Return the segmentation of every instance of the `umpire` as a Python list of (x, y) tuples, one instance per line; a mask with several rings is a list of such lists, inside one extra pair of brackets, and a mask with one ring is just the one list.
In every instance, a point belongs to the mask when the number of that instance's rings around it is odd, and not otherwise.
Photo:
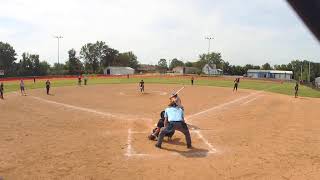
[(170, 133), (175, 130), (177, 130), (183, 133), (185, 136), (187, 144), (187, 148), (192, 148), (191, 142), (191, 138), (189, 130), (186, 123), (184, 121), (184, 112), (181, 107), (178, 106), (175, 102), (176, 101), (171, 100), (169, 105), (170, 106), (165, 109), (165, 122), (164, 120), (165, 127), (162, 128), (159, 135), (158, 140), (155, 146), (158, 148), (161, 148), (161, 146), (163, 139), (166, 134)]

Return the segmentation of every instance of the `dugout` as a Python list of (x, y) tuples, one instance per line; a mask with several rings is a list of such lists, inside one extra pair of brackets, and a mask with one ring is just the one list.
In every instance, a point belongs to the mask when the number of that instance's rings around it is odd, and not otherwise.
[(129, 67), (122, 67), (110, 66), (104, 69), (104, 74), (107, 75), (121, 75), (134, 74), (135, 70), (133, 68)]

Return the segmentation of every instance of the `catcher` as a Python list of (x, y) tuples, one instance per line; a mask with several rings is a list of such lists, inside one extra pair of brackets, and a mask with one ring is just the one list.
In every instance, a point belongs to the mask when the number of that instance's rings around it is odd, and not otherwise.
[[(165, 117), (164, 118), (165, 112), (166, 111), (162, 111), (160, 114), (160, 118), (157, 124), (157, 127), (153, 129), (153, 130), (152, 134), (148, 136), (148, 139), (151, 140), (157, 140), (160, 132), (161, 128), (164, 127), (164, 123)], [(168, 141), (170, 141), (171, 140), (173, 135), (174, 135), (175, 131), (173, 131), (165, 135), (166, 136), (168, 137)]]

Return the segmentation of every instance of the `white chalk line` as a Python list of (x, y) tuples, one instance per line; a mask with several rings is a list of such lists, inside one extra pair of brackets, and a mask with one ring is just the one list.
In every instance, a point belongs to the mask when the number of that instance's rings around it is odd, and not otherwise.
[(211, 143), (210, 144), (206, 138), (205, 139), (201, 132), (200, 131), (192, 131), (194, 132), (198, 135), (201, 140), (209, 147), (210, 151), (208, 152), (214, 153), (218, 152), (217, 149), (215, 149)]
[(131, 139), (132, 137), (131, 133), (131, 129), (128, 129), (128, 133), (127, 144), (127, 151), (125, 155), (130, 157), (132, 154), (132, 143), (131, 145), (132, 141), (132, 139)]
[[(130, 129), (128, 129), (127, 149), (125, 156), (130, 157), (143, 157), (147, 156), (151, 157), (160, 156), (159, 154), (154, 155), (154, 154), (136, 153), (134, 151), (132, 145), (132, 134), (144, 134), (149, 133), (151, 132), (143, 131), (133, 131)], [(194, 155), (202, 155), (213, 154), (218, 152), (218, 150), (213, 147), (213, 145), (208, 142), (206, 138), (203, 137), (199, 130), (190, 130), (190, 132), (195, 132), (198, 136), (203, 142), (203, 143), (209, 147), (209, 151), (207, 152), (188, 152), (182, 153), (184, 154), (193, 156)], [(178, 155), (182, 155), (181, 154), (176, 152), (171, 152), (173, 153), (167, 154), (164, 156), (170, 155), (174, 155), (174, 156)]]
[(263, 92), (255, 92), (257, 93), (252, 93), (248, 95), (240, 97), (240, 98), (224, 103), (216, 106), (214, 106), (210, 108), (199, 112), (188, 116), (184, 119), (188, 119), (190, 122), (190, 118), (191, 119), (197, 116), (207, 113), (207, 112), (223, 108), (230, 105), (234, 104), (240, 101), (248, 98), (254, 95), (262, 93)]
[(109, 117), (117, 119), (128, 120), (140, 120), (151, 121), (151, 119), (142, 118), (138, 117), (123, 115), (124, 114), (119, 114), (104, 112), (99, 111), (92, 109), (72, 105), (58, 102), (34, 96), (27, 96), (34, 99), (47, 103), (56, 105), (65, 107), (71, 109), (82, 111), (90, 113), (92, 113), (105, 117)]
[(260, 95), (258, 96), (243, 103), (240, 105), (242, 106), (254, 101), (263, 96), (264, 95)]

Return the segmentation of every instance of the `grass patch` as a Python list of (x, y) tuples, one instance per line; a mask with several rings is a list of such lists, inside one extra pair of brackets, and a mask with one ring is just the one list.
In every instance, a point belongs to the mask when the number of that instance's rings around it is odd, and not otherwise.
[[(239, 87), (240, 89), (244, 89), (261, 90), (293, 96), (294, 92), (294, 83), (281, 83), (265, 81), (241, 80)], [(89, 85), (102, 84), (119, 84), (138, 83), (142, 78), (134, 77), (128, 78), (119, 78), (113, 77), (111, 78), (91, 78), (87, 81)], [(182, 77), (150, 77), (146, 78), (143, 78), (147, 87), (148, 84), (190, 84), (190, 79)], [(210, 86), (224, 87), (233, 88), (233, 80), (214, 78), (197, 78), (195, 81), (195, 85)], [(54, 79), (50, 80), (53, 88), (55, 87), (70, 86), (77, 86), (77, 78), (74, 79)], [(315, 90), (311, 88), (304, 86), (300, 86), (299, 96), (320, 98), (320, 91)], [(32, 80), (27, 80), (29, 81), (25, 81), (26, 90), (31, 89), (45, 88), (45, 80), (38, 80), (34, 84)], [(19, 81), (12, 81), (8, 82), (4, 82), (5, 92), (15, 91), (19, 91)]]

